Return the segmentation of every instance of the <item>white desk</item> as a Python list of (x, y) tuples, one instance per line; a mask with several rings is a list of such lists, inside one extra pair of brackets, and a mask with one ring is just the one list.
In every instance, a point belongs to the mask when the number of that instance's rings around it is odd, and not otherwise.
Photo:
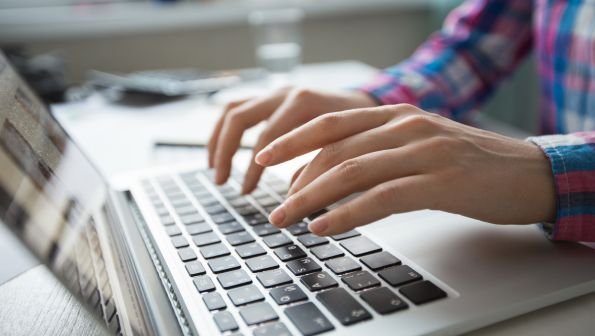
[[(97, 97), (80, 103), (56, 106), (54, 111), (66, 128), (96, 163), (105, 175), (117, 183), (117, 176), (134, 169), (140, 169), (152, 164), (157, 164), (152, 149), (153, 140), (181, 140), (205, 141), (222, 105), (218, 103), (232, 96), (250, 95), (265, 90), (264, 86), (252, 85), (220, 95), (210, 102), (197, 98), (145, 108), (114, 106)], [(73, 300), (69, 293), (61, 288), (43, 266), (38, 266), (0, 286), (0, 334), (12, 334), (27, 335), (43, 330), (77, 334), (99, 334), (99, 329), (93, 327), (87, 316)], [(511, 319), (471, 333), (475, 335), (592, 335), (595, 328), (595, 293)], [(302, 68), (295, 78), (295, 82), (301, 85), (330, 89), (355, 85), (365, 81), (374, 73), (374, 69), (357, 62), (344, 62), (322, 65), (312, 65)], [(258, 127), (246, 136), (246, 142), (253, 142), (258, 132)], [(67, 331), (57, 331), (56, 325), (67, 323), (73, 326)], [(275, 172), (286, 177), (290, 174), (290, 170), (282, 167)], [(6, 233), (0, 232), (0, 246), (5, 245)], [(497, 124), (496, 129), (509, 133), (514, 131)], [(1, 268), (0, 279), (4, 276), (11, 270)], [(24, 306), (22, 302), (35, 302)], [(32, 294), (29, 287), (37, 289)], [(518, 132), (515, 136), (524, 136)]]

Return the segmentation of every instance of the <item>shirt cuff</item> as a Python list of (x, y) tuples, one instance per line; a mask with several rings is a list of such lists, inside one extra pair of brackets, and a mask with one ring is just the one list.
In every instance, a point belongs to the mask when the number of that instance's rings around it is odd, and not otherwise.
[(580, 194), (585, 182), (580, 179), (572, 176), (576, 171), (569, 171), (569, 167), (580, 167), (581, 161), (590, 159), (576, 153), (569, 152), (569, 147), (585, 145), (581, 138), (573, 135), (551, 135), (545, 136), (531, 137), (527, 139), (539, 146), (550, 161), (556, 191), (556, 217), (554, 223), (542, 223), (541, 227), (548, 238), (553, 240), (574, 241), (595, 241), (595, 225), (590, 214), (585, 209), (585, 204), (581, 203), (575, 196)]

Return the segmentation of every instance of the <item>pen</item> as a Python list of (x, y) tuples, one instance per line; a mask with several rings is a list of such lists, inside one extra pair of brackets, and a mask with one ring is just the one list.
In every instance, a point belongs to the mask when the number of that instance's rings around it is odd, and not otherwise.
[[(177, 141), (168, 141), (158, 140), (154, 142), (154, 146), (155, 148), (162, 147), (173, 147), (196, 148), (205, 148), (207, 147), (207, 143), (203, 142), (195, 141), (197, 142)], [(239, 149), (252, 149), (255, 147), (251, 146), (245, 145), (240, 145)]]

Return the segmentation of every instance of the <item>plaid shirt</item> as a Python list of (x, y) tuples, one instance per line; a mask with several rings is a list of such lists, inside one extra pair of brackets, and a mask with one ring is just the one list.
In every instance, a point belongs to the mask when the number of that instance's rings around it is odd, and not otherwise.
[(491, 95), (498, 84), (511, 73), (529, 52), (534, 49), (538, 66), (541, 93), (540, 116), (540, 130), (542, 135), (529, 139), (539, 145), (550, 160), (557, 193), (557, 217), (553, 227), (549, 225), (551, 238), (559, 240), (595, 241), (595, 39), (595, 0), (469, 0), (454, 10), (446, 19), (443, 29), (432, 36), (407, 60), (382, 72), (371, 83), (361, 88), (384, 104), (410, 103), (430, 111), (462, 121), (469, 112), (477, 108)]

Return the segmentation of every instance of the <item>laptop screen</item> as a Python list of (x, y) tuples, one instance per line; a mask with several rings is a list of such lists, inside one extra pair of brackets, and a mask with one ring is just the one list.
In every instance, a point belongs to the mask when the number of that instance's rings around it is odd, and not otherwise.
[(0, 52), (0, 218), (62, 281), (68, 288), (97, 312), (105, 322), (119, 329), (122, 316), (116, 310), (118, 299), (113, 297), (118, 291), (111, 275), (113, 267), (110, 267), (110, 234), (105, 216), (99, 216), (104, 210), (108, 190), (103, 178), (76, 146), (72, 142), (46, 109), (18, 76)]

